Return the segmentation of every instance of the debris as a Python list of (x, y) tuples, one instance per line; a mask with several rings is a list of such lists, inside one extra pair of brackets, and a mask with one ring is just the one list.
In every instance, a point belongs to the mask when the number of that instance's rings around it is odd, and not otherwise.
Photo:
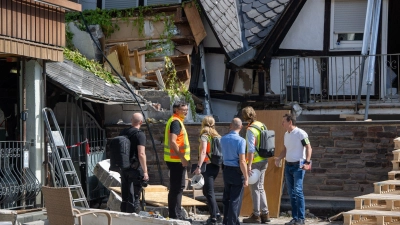
[(328, 218), (329, 223), (330, 222), (344, 218), (343, 217), (343, 212), (340, 213), (335, 215)]

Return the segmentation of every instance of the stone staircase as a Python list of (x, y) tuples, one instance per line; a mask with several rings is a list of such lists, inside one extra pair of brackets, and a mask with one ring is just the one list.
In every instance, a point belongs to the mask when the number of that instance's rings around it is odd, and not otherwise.
[(394, 139), (395, 149), (393, 152), (394, 158), (392, 162), (393, 166), (393, 170), (388, 173), (389, 180), (374, 183), (374, 193), (360, 196), (354, 198), (355, 202), (355, 209), (347, 212), (343, 213), (344, 219), (344, 225), (400, 225), (400, 138)]

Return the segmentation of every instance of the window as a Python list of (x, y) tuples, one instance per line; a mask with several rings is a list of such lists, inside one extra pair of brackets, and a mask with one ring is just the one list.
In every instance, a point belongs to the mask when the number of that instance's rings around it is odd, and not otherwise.
[(363, 35), (364, 29), (367, 6), (367, 0), (332, 0), (331, 23), (331, 37), (330, 50), (361, 50), (362, 46)]

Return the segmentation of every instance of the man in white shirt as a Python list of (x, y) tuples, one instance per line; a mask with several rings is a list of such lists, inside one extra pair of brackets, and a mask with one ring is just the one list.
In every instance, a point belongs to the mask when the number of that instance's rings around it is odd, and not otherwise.
[[(284, 225), (300, 225), (305, 224), (305, 204), (303, 190), (303, 182), (305, 171), (311, 169), (310, 159), (311, 160), (312, 149), (306, 132), (296, 126), (296, 117), (285, 113), (282, 120), (282, 125), (287, 131), (284, 137), (284, 149), (278, 157), (275, 157), (275, 165), (279, 166), (281, 159), (286, 157), (285, 170), (285, 180), (292, 208), (292, 215), (293, 219)], [(300, 168), (300, 160), (304, 161), (304, 165)]]

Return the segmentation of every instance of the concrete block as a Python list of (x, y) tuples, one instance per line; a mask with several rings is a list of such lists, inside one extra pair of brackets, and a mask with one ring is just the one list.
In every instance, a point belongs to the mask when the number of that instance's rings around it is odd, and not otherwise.
[[(89, 59), (93, 59), (101, 62), (102, 56), (101, 52), (97, 49), (96, 45), (93, 41), (90, 36), (90, 34), (85, 31), (81, 31), (73, 22), (69, 22), (67, 26), (68, 26), (70, 31), (74, 34), (72, 41), (74, 45), (79, 51), (81, 53)], [(99, 38), (104, 37), (104, 35), (99, 25), (90, 25), (89, 28), (98, 45), (100, 46), (100, 44), (98, 40)]]
[(122, 200), (121, 196), (115, 192), (111, 190), (110, 193), (109, 198), (107, 202), (107, 206), (110, 210), (115, 211), (120, 211), (120, 207)]
[(121, 185), (120, 174), (116, 172), (112, 171), (109, 171), (110, 164), (109, 159), (107, 159), (97, 163), (95, 167), (93, 172), (94, 174), (105, 187), (108, 188), (113, 186), (116, 187), (120, 187)]
[(170, 110), (171, 99), (167, 92), (156, 90), (137, 90), (138, 94), (142, 95), (145, 99), (154, 103), (158, 103), (161, 104), (161, 108), (162, 108), (168, 111), (169, 110)]

